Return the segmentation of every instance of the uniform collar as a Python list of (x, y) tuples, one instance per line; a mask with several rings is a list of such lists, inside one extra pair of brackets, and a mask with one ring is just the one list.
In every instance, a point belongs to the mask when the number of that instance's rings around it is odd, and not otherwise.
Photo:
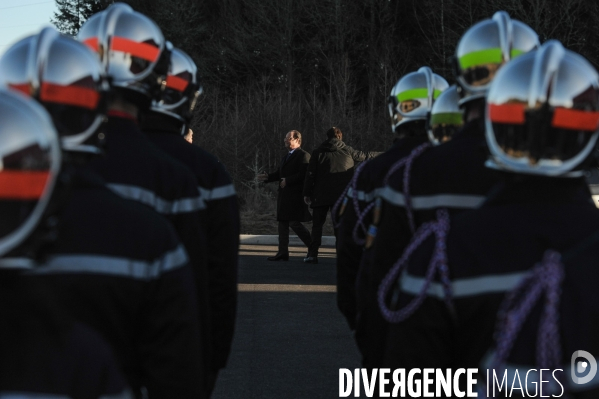
[(513, 203), (527, 203), (550, 204), (578, 202), (592, 204), (591, 195), (584, 178), (575, 178), (553, 177), (526, 175), (519, 175), (509, 172), (499, 172), (502, 180), (494, 188), (489, 195), (486, 203), (492, 205), (497, 205)]

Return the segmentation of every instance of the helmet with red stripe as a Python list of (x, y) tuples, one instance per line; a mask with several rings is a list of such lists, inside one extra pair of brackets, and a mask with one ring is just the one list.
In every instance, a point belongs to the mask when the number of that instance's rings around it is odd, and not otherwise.
[(10, 47), (0, 59), (0, 84), (21, 92), (36, 99), (43, 104), (50, 114), (61, 139), (63, 149), (68, 151), (99, 152), (103, 140), (101, 130), (105, 118), (106, 106), (106, 97), (109, 87), (97, 58), (86, 46), (58, 32), (52, 28), (44, 28), (41, 32), (23, 39)]
[[(151, 107), (152, 111), (164, 114), (176, 119), (187, 125), (191, 120), (192, 114), (198, 98), (202, 92), (202, 88), (199, 82), (198, 70), (196, 65), (189, 55), (177, 48), (173, 48), (170, 55), (168, 75), (167, 75), (165, 88), (161, 93), (159, 99), (154, 101)], [(183, 134), (188, 129), (182, 129)]]
[(399, 126), (408, 122), (419, 121), (426, 121), (429, 113), (436, 98), (449, 86), (446, 80), (438, 74), (433, 73), (429, 67), (422, 67), (417, 71), (409, 73), (400, 78), (393, 88), (390, 94), (388, 105), (391, 122), (392, 131), (396, 133)]
[(536, 51), (522, 56), (506, 65), (498, 74), (491, 86), (487, 99), (486, 126), (486, 138), (491, 154), (488, 166), (516, 172), (552, 176), (579, 176), (597, 141), (599, 121), (599, 75), (590, 63), (580, 55), (564, 48), (559, 42), (553, 40), (547, 42)]
[(0, 267), (29, 267), (30, 260), (15, 257), (11, 252), (25, 242), (37, 228), (44, 216), (49, 204), (60, 167), (61, 157), (59, 140), (50, 117), (40, 104), (24, 95), (14, 91), (0, 90), (0, 221)]
[(539, 46), (538, 35), (527, 25), (517, 20), (513, 20), (505, 11), (497, 11), (492, 18), (481, 21), (469, 28), (459, 41), (453, 61), (454, 74), (459, 87), (459, 92), (461, 97), (460, 105), (476, 99), (484, 98), (488, 91), (490, 85), (499, 69), (510, 60)]
[(142, 14), (135, 11), (129, 6), (123, 3), (114, 3), (105, 10), (95, 14), (84, 23), (78, 34), (77, 39), (90, 47), (97, 53), (113, 87), (123, 91), (124, 95), (129, 97), (133, 102), (146, 107), (150, 105), (150, 100), (157, 97), (164, 85), (168, 67), (168, 51), (166, 47), (166, 41), (159, 27), (149, 18)]

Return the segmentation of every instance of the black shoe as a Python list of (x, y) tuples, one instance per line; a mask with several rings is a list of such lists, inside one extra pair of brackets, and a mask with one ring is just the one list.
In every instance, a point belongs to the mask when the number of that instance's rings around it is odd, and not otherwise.
[(269, 257), (267, 257), (267, 260), (270, 261), (288, 261), (289, 259), (289, 253), (282, 253), (278, 252), (275, 256)]
[(304, 263), (317, 264), (318, 264), (318, 260), (317, 257), (308, 256), (303, 259)]

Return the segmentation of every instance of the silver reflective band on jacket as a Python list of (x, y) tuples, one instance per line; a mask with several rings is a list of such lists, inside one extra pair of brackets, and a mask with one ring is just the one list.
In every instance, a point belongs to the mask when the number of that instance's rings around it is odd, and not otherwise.
[[(510, 291), (516, 287), (530, 272), (518, 272), (501, 275), (493, 275), (481, 276), (451, 280), (452, 294), (453, 298), (496, 293), (501, 293)], [(400, 285), (402, 292), (417, 296), (427, 282), (425, 278), (412, 275), (405, 271), (400, 278)], [(445, 289), (441, 283), (432, 281), (427, 289), (427, 295), (435, 297), (439, 299), (444, 300), (446, 296)]]
[[(452, 208), (473, 209), (478, 208), (486, 200), (486, 196), (461, 194), (443, 193), (444, 194), (426, 195), (417, 195), (411, 196), (411, 205), (414, 210), (434, 209), (442, 207)], [(380, 191), (380, 197), (391, 204), (395, 206), (405, 207), (406, 202), (404, 194), (387, 186)]]
[(210, 201), (223, 199), (231, 197), (236, 195), (236, 191), (233, 184), (228, 184), (230, 185), (226, 185), (212, 188), (213, 189), (208, 189), (198, 186), (198, 189), (201, 195), (202, 200), (206, 202)]
[(145, 204), (151, 207), (161, 214), (177, 214), (193, 212), (206, 209), (206, 206), (201, 196), (186, 198), (175, 200), (167, 200), (160, 197), (150, 190), (137, 186), (122, 184), (110, 183), (106, 186), (113, 192), (122, 197), (135, 200)]
[(187, 255), (183, 246), (180, 245), (175, 249), (152, 262), (139, 260), (100, 255), (76, 255), (58, 254), (51, 257), (42, 265), (30, 273), (36, 274), (68, 274), (72, 273), (81, 274), (97, 274), (117, 276), (146, 281), (160, 278), (163, 274), (177, 269), (186, 265), (188, 261)]

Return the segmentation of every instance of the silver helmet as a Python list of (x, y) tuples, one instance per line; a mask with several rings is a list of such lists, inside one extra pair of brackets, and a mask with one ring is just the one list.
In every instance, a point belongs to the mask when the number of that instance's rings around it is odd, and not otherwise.
[(505, 63), (522, 54), (531, 51), (539, 46), (538, 35), (527, 25), (517, 20), (512, 20), (505, 11), (499, 11), (494, 14), (492, 18), (477, 23), (467, 30), (458, 43), (453, 61), (454, 65), (454, 73), (458, 84), (461, 98), (460, 105), (475, 99), (484, 98), (488, 91), (489, 87), (497, 72)]
[(394, 86), (390, 94), (388, 105), (391, 122), (392, 131), (395, 132), (398, 127), (403, 124), (411, 121), (426, 120), (433, 104), (434, 100), (449, 86), (446, 80), (441, 76), (436, 74), (428, 67), (421, 67), (418, 71), (409, 73), (403, 76)]
[(457, 89), (457, 85), (453, 85), (438, 96), (434, 103), (430, 114), (427, 131), (430, 142), (436, 146), (450, 140), (453, 136), (462, 126), (464, 122), (463, 115), (463, 111), (458, 104), (460, 98)]
[(589, 156), (597, 141), (599, 121), (599, 75), (589, 62), (581, 56), (564, 48), (558, 41), (547, 41), (539, 50), (525, 55), (510, 63), (499, 72), (489, 91), (487, 99), (486, 126), (486, 137), (491, 156), (487, 166), (516, 172), (552, 176), (581, 176), (584, 162)]
[(203, 90), (200, 84), (197, 67), (189, 55), (177, 48), (173, 48), (170, 54), (169, 69), (164, 90), (161, 93), (159, 99), (153, 101), (151, 109), (153, 111), (167, 115), (180, 121), (187, 124), (191, 121), (192, 113), (194, 109), (198, 98), (201, 94)]
[(2, 259), (11, 251), (23, 243), (37, 227), (48, 206), (60, 168), (61, 158), (59, 140), (49, 115), (40, 104), (24, 95), (14, 91), (0, 90), (0, 220), (0, 267), (25, 267), (18, 264), (17, 259)]
[(96, 51), (99, 56), (106, 73), (110, 78), (113, 87), (137, 93), (148, 99), (156, 98), (165, 83), (168, 66), (168, 52), (166, 48), (166, 41), (159, 27), (149, 18), (142, 14), (135, 11), (129, 6), (123, 3), (114, 3), (105, 10), (95, 14), (84, 23), (78, 34), (77, 39)]
[(106, 97), (109, 87), (97, 58), (86, 46), (58, 32), (52, 28), (44, 28), (41, 32), (23, 39), (10, 47), (0, 58), (0, 85), (14, 89), (34, 98), (44, 105), (50, 114), (61, 139), (62, 148), (69, 151), (100, 152), (102, 134), (100, 130), (105, 119)]

